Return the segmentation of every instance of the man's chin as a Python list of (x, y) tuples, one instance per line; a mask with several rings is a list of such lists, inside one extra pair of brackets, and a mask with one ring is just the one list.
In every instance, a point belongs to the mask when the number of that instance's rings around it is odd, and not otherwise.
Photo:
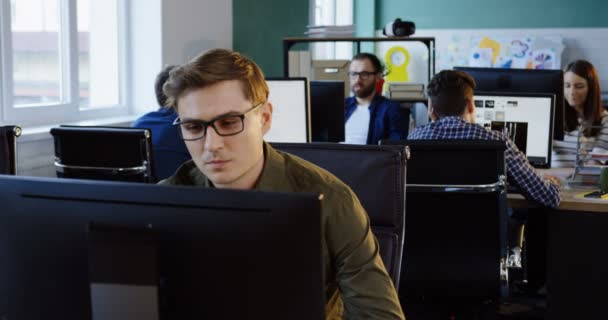
[(361, 99), (365, 99), (371, 97), (372, 94), (370, 93), (368, 94), (355, 94), (356, 97)]
[(234, 180), (235, 179), (231, 176), (223, 172), (210, 172), (208, 173), (204, 173), (207, 177), (213, 184), (214, 186), (218, 187), (230, 185)]
[(352, 91), (355, 97), (363, 99), (368, 98), (374, 93), (373, 89), (371, 90), (365, 90), (365, 88), (360, 89), (355, 91), (355, 90)]

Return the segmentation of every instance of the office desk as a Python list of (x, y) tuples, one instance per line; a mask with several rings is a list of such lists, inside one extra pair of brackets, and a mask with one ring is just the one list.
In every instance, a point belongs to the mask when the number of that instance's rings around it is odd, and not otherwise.
[[(597, 199), (583, 198), (582, 194), (594, 191), (596, 189), (582, 188), (572, 188), (563, 185), (561, 188), (561, 202), (557, 210), (566, 211), (608, 213), (608, 200), (602, 199)], [(522, 196), (518, 194), (509, 194), (508, 197), (509, 205), (513, 208), (540, 208), (540, 206), (528, 201)], [(575, 170), (571, 168), (558, 168), (556, 169), (537, 170), (542, 174), (549, 174), (559, 177), (563, 180)]]
[[(560, 193), (561, 195), (561, 201), (559, 206), (554, 210), (567, 211), (587, 212), (604, 213), (608, 213), (608, 200), (602, 199), (596, 199), (582, 198), (581, 194), (595, 191), (592, 189), (562, 189)], [(529, 201), (519, 194), (509, 194), (508, 196), (509, 206), (513, 208), (540, 208), (540, 206)]]
[[(543, 261), (543, 252), (546, 256), (547, 312), (546, 319), (594, 319), (605, 318), (605, 304), (608, 297), (606, 290), (608, 290), (608, 256), (606, 252), (608, 245), (608, 200), (581, 198), (579, 194), (594, 191), (590, 189), (571, 189), (563, 187), (561, 192), (562, 198), (559, 208), (553, 209), (542, 208), (526, 200), (520, 195), (509, 195), (509, 204), (515, 208), (531, 208), (527, 219), (537, 228), (528, 230), (528, 234), (532, 239), (527, 238), (529, 251), (527, 256), (531, 264), (534, 259)], [(548, 169), (540, 172), (558, 176), (563, 178), (569, 169)], [(537, 243), (532, 243), (533, 238)]]

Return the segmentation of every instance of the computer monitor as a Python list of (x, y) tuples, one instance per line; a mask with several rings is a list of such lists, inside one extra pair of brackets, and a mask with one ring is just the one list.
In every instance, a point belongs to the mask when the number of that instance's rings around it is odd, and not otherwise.
[(563, 140), (564, 136), (564, 113), (563, 74), (562, 70), (509, 69), (499, 68), (454, 67), (454, 70), (459, 70), (464, 71), (471, 75), (476, 81), (476, 90), (486, 92), (535, 93), (545, 93), (555, 95), (555, 109), (553, 138), (557, 140)]
[(344, 81), (310, 81), (311, 110), (311, 116), (312, 142), (343, 142), (345, 138), (344, 85)]
[(521, 151), (525, 154), (532, 165), (541, 168), (549, 168), (551, 162), (552, 144), (553, 140), (551, 135), (553, 128), (554, 96), (546, 94), (501, 93), (483, 92), (475, 92), (474, 101), (476, 108), (476, 123), (488, 128), (506, 133)]
[(310, 122), (310, 108), (307, 78), (266, 78), (269, 89), (269, 100), (273, 106), (273, 112), (271, 129), (265, 136), (265, 140), (269, 142), (297, 142), (306, 143), (311, 141)]
[(188, 187), (177, 187), (104, 181), (39, 178), (0, 175), (0, 314), (7, 319), (122, 319), (119, 309), (137, 318), (160, 319), (324, 319), (325, 306), (321, 249), (321, 224), (319, 195), (310, 194), (207, 189)]

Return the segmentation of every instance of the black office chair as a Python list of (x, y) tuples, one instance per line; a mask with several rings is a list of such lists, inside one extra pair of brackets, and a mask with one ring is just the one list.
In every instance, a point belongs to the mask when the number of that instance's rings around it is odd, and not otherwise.
[(12, 125), (10, 126), (0, 126), (0, 174), (6, 174), (15, 175), (17, 166), (17, 154), (16, 150), (17, 146), (16, 142), (16, 138), (20, 136), (22, 131), (20, 127)]
[(274, 148), (298, 156), (327, 170), (339, 178), (353, 190), (369, 215), (372, 231), (378, 240), (380, 248), (380, 253), (386, 268), (396, 287), (398, 288), (402, 253), (405, 207), (405, 173), (406, 165), (405, 148), (400, 146), (352, 145), (324, 143), (301, 144), (297, 143), (272, 143)]
[(484, 305), (491, 309), (495, 307), (500, 298), (508, 294), (508, 275), (506, 267), (507, 247), (507, 217), (505, 143), (501, 141), (457, 140), (413, 140), (409, 141), (383, 141), (382, 143), (407, 145), (410, 153), (406, 183), (407, 193), (404, 249), (399, 294), (404, 305), (430, 305), (437, 311), (443, 305), (445, 312), (458, 312)]
[(152, 183), (156, 182), (154, 174), (152, 156), (151, 133), (148, 129), (131, 128), (103, 127), (59, 126), (61, 127), (52, 128), (50, 132), (54, 138), (55, 150), (55, 166), (58, 177), (88, 179)]

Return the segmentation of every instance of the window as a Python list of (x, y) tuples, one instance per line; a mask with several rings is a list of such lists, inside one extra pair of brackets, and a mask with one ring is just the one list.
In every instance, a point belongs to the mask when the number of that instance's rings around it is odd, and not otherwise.
[[(353, 0), (311, 0), (313, 8), (313, 18), (312, 25), (317, 26), (353, 26)], [(317, 43), (313, 44), (313, 59), (345, 59), (350, 60), (353, 54), (352, 43), (334, 43), (328, 42), (326, 43)], [(344, 30), (339, 30), (336, 32), (341, 32)], [(352, 33), (347, 36), (353, 36)]]
[(127, 112), (123, 87), (125, 83), (124, 71), (125, 60), (124, 1), (116, 0), (0, 0), (0, 64), (1, 78), (0, 99), (2, 107), (0, 114), (0, 123), (13, 123), (21, 125), (37, 125), (61, 123), (119, 115)]
[(353, 25), (353, 0), (314, 0), (314, 25), (336, 25), (340, 26), (345, 25)]
[(61, 16), (57, 0), (11, 0), (11, 7), (14, 13), (11, 20), (13, 103), (15, 107), (23, 107), (38, 104), (55, 104), (65, 101), (62, 88), (63, 75), (60, 69), (63, 51), (60, 42), (60, 36), (64, 33), (60, 22)]

